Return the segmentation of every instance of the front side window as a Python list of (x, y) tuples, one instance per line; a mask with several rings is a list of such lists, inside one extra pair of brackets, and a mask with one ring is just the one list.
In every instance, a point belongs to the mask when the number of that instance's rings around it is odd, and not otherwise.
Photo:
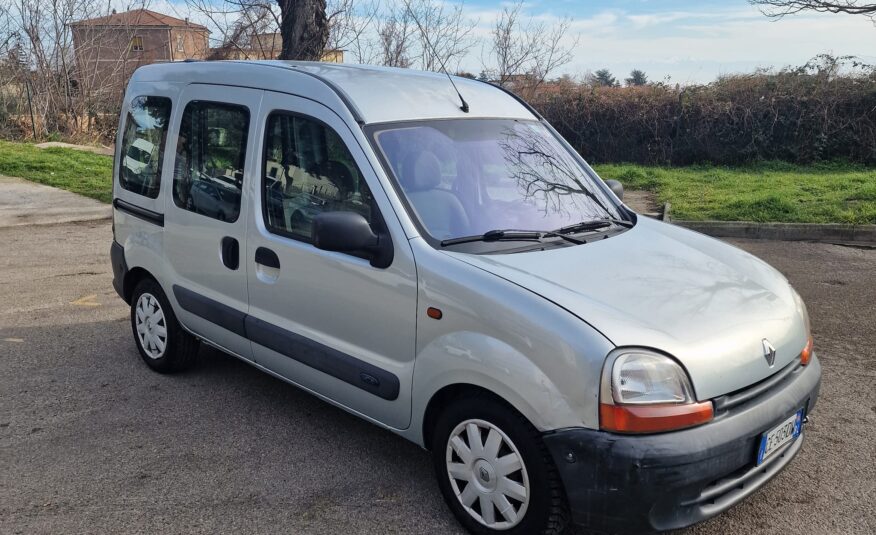
[(269, 117), (266, 131), (263, 193), (266, 228), (271, 232), (304, 241), (310, 241), (313, 218), (320, 213), (334, 211), (351, 211), (359, 213), (372, 224), (372, 198), (371, 193), (350, 152), (336, 132), (319, 121), (291, 114), (277, 113)]
[(428, 234), (437, 241), (480, 235), (496, 230), (549, 231), (595, 219), (623, 219), (616, 205), (601, 191), (579, 163), (546, 127), (535, 121), (492, 119), (463, 119), (405, 123), (381, 126), (373, 130), (376, 143), (414, 214)]
[(123, 189), (155, 199), (159, 192), (163, 152), (171, 109), (171, 100), (165, 97), (139, 96), (132, 100), (125, 122), (119, 165), (119, 183)]
[(186, 107), (181, 120), (174, 167), (173, 198), (176, 205), (184, 209), (223, 221), (233, 222), (237, 220), (240, 210), (245, 158), (249, 121), (249, 112), (245, 107), (214, 102), (192, 101)]

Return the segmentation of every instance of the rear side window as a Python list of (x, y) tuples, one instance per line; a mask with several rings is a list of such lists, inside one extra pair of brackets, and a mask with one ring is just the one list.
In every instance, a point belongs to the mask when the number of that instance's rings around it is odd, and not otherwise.
[(155, 199), (159, 193), (163, 154), (171, 108), (171, 100), (165, 97), (139, 96), (132, 100), (125, 122), (119, 165), (119, 183), (123, 189)]
[(353, 211), (362, 215), (372, 224), (373, 201), (371, 193), (350, 152), (338, 134), (328, 126), (316, 120), (286, 113), (275, 113), (269, 117), (266, 131), (263, 194), (265, 225), (270, 232), (303, 241), (311, 241), (311, 229), (313, 218), (320, 213), (334, 211)]
[(214, 102), (192, 101), (185, 108), (179, 129), (174, 168), (173, 195), (174, 203), (181, 208), (223, 221), (233, 222), (237, 220), (240, 210), (246, 148), (249, 123), (249, 111), (246, 107)]

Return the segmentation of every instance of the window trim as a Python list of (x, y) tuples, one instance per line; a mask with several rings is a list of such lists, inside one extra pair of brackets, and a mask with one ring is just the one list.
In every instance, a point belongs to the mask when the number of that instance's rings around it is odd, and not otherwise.
[[(154, 200), (158, 198), (161, 192), (162, 179), (164, 172), (164, 166), (166, 154), (167, 142), (170, 132), (170, 124), (173, 118), (174, 104), (173, 98), (164, 95), (148, 94), (140, 94), (132, 97), (128, 102), (125, 116), (125, 120), (120, 133), (121, 139), (119, 145), (119, 155), (118, 159), (115, 179), (122, 190), (138, 196)], [(131, 109), (134, 102), (141, 98), (146, 99), (153, 98), (166, 100), (169, 105), (168, 112), (161, 145), (159, 148), (158, 162), (157, 183), (154, 196), (141, 193), (128, 188), (122, 180), (122, 174), (128, 146), (126, 144), (125, 136), (128, 126), (128, 121), (131, 116)]]
[[(305, 238), (287, 231), (279, 229), (269, 224), (266, 189), (267, 177), (265, 172), (268, 156), (268, 140), (270, 120), (275, 116), (284, 115), (314, 122), (322, 126), (336, 135), (350, 155), (361, 179), (368, 188), (371, 196), (371, 219), (369, 223), (375, 232), (385, 234), (389, 239), (389, 233), (379, 208), (374, 198), (373, 188), (368, 183), (360, 166), (355, 160), (353, 152), (338, 131), (324, 121), (311, 115), (280, 108), (273, 109), (265, 115), (262, 142), (262, 156), (259, 169), (260, 179), (259, 195), (263, 222), (265, 229), (269, 234), (314, 246), (312, 238)], [(365, 253), (351, 252), (341, 254), (369, 260), (371, 255)]]
[(177, 34), (176, 39), (176, 51), (179, 52), (185, 52), (184, 40), (184, 36), (181, 34)]
[(143, 37), (139, 35), (133, 35), (131, 41), (130, 47), (132, 52), (141, 52), (145, 50), (143, 42)]
[[(252, 112), (248, 105), (237, 103), (233, 103), (215, 100), (207, 100), (194, 98), (187, 101), (184, 106), (175, 130), (176, 136), (175, 151), (173, 157), (173, 171), (170, 183), (172, 204), (178, 209), (188, 213), (195, 214), (217, 222), (223, 223), (234, 224), (239, 220), (244, 204), (244, 183), (246, 172), (247, 154), (250, 148), (250, 130), (252, 126)], [(239, 108), (245, 110), (247, 114), (247, 124), (245, 129), (245, 133), (247, 138), (246, 143), (243, 148), (243, 165), (241, 169), (243, 176), (241, 183), (241, 195), (236, 217), (233, 219), (222, 220), (202, 213), (187, 209), (185, 206), (181, 206), (177, 201), (175, 185), (176, 179), (176, 160), (177, 158), (176, 147), (178, 147), (181, 130), (182, 122), (188, 107), (194, 103), (204, 103), (235, 108)]]

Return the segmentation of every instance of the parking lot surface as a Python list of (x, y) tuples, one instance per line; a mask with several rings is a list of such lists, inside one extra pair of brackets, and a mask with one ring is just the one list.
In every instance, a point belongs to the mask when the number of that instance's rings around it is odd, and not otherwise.
[[(126, 307), (112, 289), (108, 250), (112, 237), (108, 221), (0, 229), (0, 533), (359, 533), (461, 533), (438, 493), (426, 451), (215, 350), (202, 349), (203, 363), (191, 372), (173, 376), (155, 375), (141, 361), (132, 341)], [(872, 534), (876, 528), (876, 250), (821, 244), (756, 241), (733, 241), (782, 270), (806, 300), (812, 317), (816, 350), (824, 368), (821, 397), (808, 428), (804, 449), (790, 467), (747, 501), (715, 519), (683, 532), (689, 534), (754, 533), (779, 534)]]

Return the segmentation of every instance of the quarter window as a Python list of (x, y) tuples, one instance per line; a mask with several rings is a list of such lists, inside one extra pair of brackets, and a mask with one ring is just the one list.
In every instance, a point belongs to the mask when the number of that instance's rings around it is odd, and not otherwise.
[(119, 183), (123, 189), (155, 199), (159, 192), (164, 147), (171, 108), (171, 100), (165, 97), (139, 96), (132, 100), (125, 122), (119, 165)]
[(174, 167), (173, 198), (176, 205), (184, 209), (223, 221), (233, 222), (237, 220), (240, 210), (245, 157), (249, 120), (249, 110), (240, 106), (212, 102), (192, 101), (186, 107), (181, 120)]
[(351, 154), (338, 134), (326, 125), (316, 120), (280, 112), (269, 117), (267, 126), (263, 187), (265, 226), (272, 232), (303, 241), (311, 241), (312, 220), (320, 213), (334, 211), (351, 211), (361, 214), (373, 225), (372, 216), (374, 212), (372, 195)]

